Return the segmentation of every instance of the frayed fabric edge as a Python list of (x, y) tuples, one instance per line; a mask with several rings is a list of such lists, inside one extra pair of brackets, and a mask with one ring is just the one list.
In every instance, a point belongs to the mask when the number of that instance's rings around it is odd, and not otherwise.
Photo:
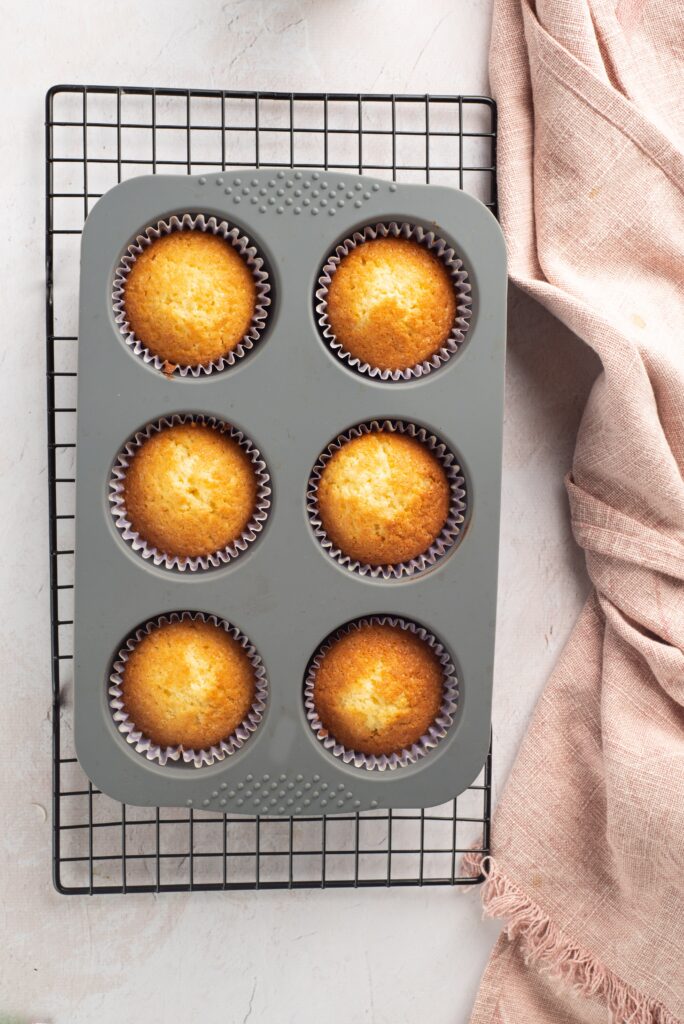
[(576, 944), (553, 923), (541, 908), (507, 877), (495, 859), (486, 855), (470, 853), (463, 856), (462, 865), (465, 874), (474, 878), (484, 876), (482, 899), (484, 916), (504, 919), (507, 939), (520, 938), (525, 963), (535, 965), (543, 972), (562, 981), (578, 994), (600, 998), (605, 1002), (614, 1024), (682, 1024), (662, 1003), (645, 996), (623, 981), (589, 952)]

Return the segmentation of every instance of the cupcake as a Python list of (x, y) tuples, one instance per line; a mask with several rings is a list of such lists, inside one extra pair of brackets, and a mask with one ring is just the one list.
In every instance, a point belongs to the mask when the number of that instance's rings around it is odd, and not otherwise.
[(222, 550), (241, 538), (254, 516), (260, 484), (252, 455), (228, 429), (190, 420), (175, 423), (145, 438), (139, 447), (132, 446), (133, 453), (124, 474), (120, 491), (114, 498), (120, 506), (115, 512), (146, 547), (155, 549), (168, 558), (184, 559), (209, 555)]
[(257, 685), (255, 668), (243, 643), (217, 624), (198, 618), (185, 617), (176, 621), (166, 621), (145, 633), (127, 657), (117, 680), (121, 696), (118, 703), (120, 718), (126, 719), (152, 743), (161, 747), (181, 747), (187, 750), (205, 750), (227, 740), (246, 719), (254, 703)]
[(318, 719), (323, 732), (350, 751), (366, 755), (389, 756), (409, 749), (426, 735), (437, 718), (443, 705), (445, 677), (443, 662), (430, 644), (413, 630), (384, 622), (366, 621), (337, 636), (319, 658), (314, 672), (311, 699), (313, 712)]
[(221, 236), (199, 230), (176, 230), (155, 239), (136, 256), (126, 277), (123, 293), (123, 307), (128, 328), (149, 353), (172, 367), (206, 365), (233, 352), (248, 332), (257, 306), (257, 288), (253, 272), (237, 249)]
[(327, 295), (327, 317), (329, 328), (340, 347), (361, 364), (388, 371), (405, 371), (431, 358), (447, 343), (457, 318), (457, 298), (450, 271), (442, 260), (413, 238), (389, 236), (366, 239), (343, 255), (335, 272), (331, 277)]
[(442, 533), (450, 513), (451, 489), (445, 468), (425, 443), (405, 433), (376, 430), (361, 434), (343, 443), (325, 463), (320, 473), (316, 491), (317, 517), (326, 536), (344, 556), (370, 566), (405, 564), (426, 552)]

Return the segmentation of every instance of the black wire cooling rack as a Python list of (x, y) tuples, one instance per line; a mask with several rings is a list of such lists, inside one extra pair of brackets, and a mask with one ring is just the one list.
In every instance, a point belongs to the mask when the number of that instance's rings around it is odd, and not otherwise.
[(496, 107), (490, 98), (465, 96), (314, 94), (63, 85), (51, 88), (46, 99), (46, 299), (50, 564), (53, 704), (53, 854), (55, 887), (62, 893), (76, 894), (212, 890), (472, 884), (460, 871), (460, 855), (471, 847), (488, 852), (491, 803), (491, 754), (474, 784), (456, 800), (432, 809), (380, 811), (307, 818), (246, 817), (120, 805), (92, 786), (77, 762), (72, 739), (73, 589), (78, 283), (80, 236), (85, 219), (98, 197), (121, 180), (145, 173), (195, 173), (238, 166), (309, 167), (367, 172), (401, 181), (444, 183), (467, 189), (496, 213)]

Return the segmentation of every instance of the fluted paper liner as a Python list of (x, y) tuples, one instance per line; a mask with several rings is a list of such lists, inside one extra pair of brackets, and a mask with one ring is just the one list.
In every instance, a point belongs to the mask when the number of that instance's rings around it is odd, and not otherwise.
[[(109, 500), (116, 527), (120, 532), (123, 540), (141, 557), (167, 569), (192, 572), (214, 568), (224, 565), (236, 558), (257, 539), (269, 514), (271, 503), (271, 483), (266, 464), (259, 451), (247, 437), (238, 429), (212, 417), (196, 414), (174, 414), (147, 425), (136, 433), (119, 452), (112, 470), (109, 485)], [(257, 479), (257, 495), (253, 514), (240, 536), (222, 549), (203, 556), (181, 556), (164, 552), (149, 544), (133, 527), (127, 516), (124, 495), (125, 477), (131, 461), (144, 443), (155, 434), (174, 426), (193, 422), (210, 427), (224, 433), (237, 442), (250, 457)]]
[[(442, 440), (416, 424), (399, 420), (373, 421), (361, 423), (335, 438), (318, 458), (312, 470), (307, 487), (307, 511), (310, 523), (323, 549), (336, 561), (347, 569), (360, 575), (387, 580), (411, 577), (432, 568), (459, 540), (466, 512), (466, 496), (465, 481), (455, 455)], [(448, 517), (439, 535), (427, 550), (409, 561), (392, 564), (373, 565), (353, 559), (334, 544), (325, 531), (318, 509), (318, 487), (325, 468), (332, 457), (348, 442), (365, 434), (387, 432), (404, 434), (423, 443), (438, 460), (446, 474), (450, 490), (450, 505)]]
[[(330, 754), (357, 768), (373, 771), (396, 770), (416, 762), (431, 752), (446, 735), (453, 722), (458, 705), (459, 687), (456, 669), (444, 645), (426, 628), (403, 618), (383, 615), (363, 618), (342, 626), (333, 636), (326, 639), (312, 659), (305, 681), (304, 700), (307, 720), (318, 740)], [(338, 639), (366, 625), (388, 625), (410, 631), (428, 644), (442, 665), (444, 677), (442, 703), (438, 714), (426, 733), (412, 747), (387, 755), (371, 755), (352, 750), (337, 742), (324, 726), (316, 711), (314, 699), (315, 679), (324, 657)]]
[[(262, 719), (268, 696), (268, 687), (265, 667), (256, 649), (244, 634), (235, 627), (214, 615), (188, 611), (159, 616), (138, 628), (127, 640), (116, 656), (109, 679), (109, 704), (114, 721), (119, 731), (138, 753), (163, 766), (169, 761), (181, 760), (197, 768), (210, 765), (229, 756), (242, 747), (257, 729)], [(181, 745), (161, 747), (143, 734), (129, 717), (125, 707), (124, 678), (125, 666), (133, 650), (142, 639), (159, 627), (173, 623), (187, 620), (205, 622), (222, 628), (242, 645), (255, 671), (255, 694), (252, 706), (246, 717), (233, 733), (217, 745), (201, 750), (186, 748)]]
[[(448, 243), (433, 232), (409, 223), (390, 222), (365, 227), (340, 243), (326, 261), (318, 279), (318, 287), (315, 294), (318, 323), (323, 337), (331, 349), (340, 359), (357, 372), (385, 381), (405, 381), (422, 377), (446, 363), (455, 353), (464, 341), (472, 312), (471, 286), (462, 262)], [(413, 239), (439, 258), (449, 272), (456, 296), (457, 308), (453, 326), (449, 335), (441, 347), (428, 358), (407, 368), (394, 370), (375, 367), (352, 355), (337, 338), (329, 321), (327, 296), (331, 281), (341, 262), (353, 249), (367, 241), (389, 237)]]
[[(115, 322), (127, 345), (148, 364), (165, 373), (169, 373), (184, 377), (188, 375), (195, 377), (223, 370), (233, 365), (254, 347), (264, 330), (271, 301), (270, 295), (271, 287), (268, 273), (264, 268), (264, 261), (248, 237), (238, 228), (213, 216), (187, 214), (175, 215), (147, 227), (129, 244), (115, 272), (113, 285), (112, 298)], [(157, 239), (173, 231), (193, 230), (206, 232), (222, 237), (238, 251), (251, 271), (256, 285), (256, 305), (248, 330), (232, 351), (210, 362), (203, 364), (175, 366), (170, 371), (168, 362), (150, 351), (142, 340), (136, 336), (127, 318), (125, 303), (125, 287), (127, 278), (138, 256)]]

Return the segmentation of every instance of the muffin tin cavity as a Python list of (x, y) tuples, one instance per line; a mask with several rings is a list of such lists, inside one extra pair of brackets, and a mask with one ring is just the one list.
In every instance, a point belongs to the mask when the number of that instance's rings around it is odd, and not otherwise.
[[(467, 512), (466, 483), (457, 458), (447, 445), (424, 427), (398, 420), (373, 421), (356, 425), (335, 438), (318, 458), (311, 472), (307, 492), (307, 511), (312, 529), (323, 550), (340, 565), (357, 574), (387, 581), (413, 577), (434, 567), (459, 542)], [(319, 501), (321, 483), (332, 460), (349, 444), (368, 436), (387, 437), (398, 436), (420, 444), (436, 461), (444, 477), (444, 511), (435, 522), (435, 527), (430, 530), (430, 516), (442, 496), (430, 480), (419, 480), (419, 470), (406, 459), (406, 468), (400, 466), (395, 480), (385, 452), (371, 453), (371, 462), (357, 488), (350, 489), (348, 480), (342, 480), (339, 486), (347, 491), (338, 501), (336, 510), (343, 519), (340, 525), (343, 533), (367, 533), (371, 548), (374, 541), (373, 530), (384, 530), (399, 536), (399, 544), (411, 543), (410, 533), (414, 532), (420, 548), (421, 527), (427, 531), (424, 547), (404, 560), (392, 562), (364, 561), (344, 550), (344, 543), (337, 545), (327, 532)], [(378, 502), (383, 499), (388, 507), (377, 510)], [(368, 522), (363, 522), (364, 505), (368, 514)], [(406, 503), (397, 510), (397, 499)], [(410, 484), (415, 489), (409, 494)]]
[[(126, 180), (99, 199), (87, 219), (82, 238), (78, 362), (74, 625), (74, 737), (79, 761), (98, 789), (125, 804), (195, 808), (234, 815), (303, 815), (439, 805), (466, 789), (481, 770), (489, 745), (497, 579), (505, 334), (506, 265), (502, 234), (490, 212), (472, 197), (453, 188), (407, 184), (330, 171), (233, 168), (199, 176), (158, 175)], [(187, 234), (225, 239), (249, 268), (259, 301), (250, 328), (231, 353), (207, 363), (168, 366), (132, 332), (125, 310), (126, 282), (137, 261), (157, 243)], [(440, 282), (443, 312), (453, 286), (454, 324), (438, 353), (400, 371), (352, 365), (325, 327), (325, 291), (346, 251), (357, 252), (364, 239), (409, 243), (414, 256), (402, 268), (428, 268), (416, 285), (430, 319), (430, 280)], [(361, 623), (391, 625), (426, 645), (433, 666), (415, 718), (397, 723), (390, 745), (348, 741), (352, 733), (323, 735), (313, 713), (314, 662), (339, 631), (347, 635)], [(226, 738), (218, 733), (242, 714), (245, 688), (239, 689), (234, 719), (226, 716), (232, 697), (217, 699), (217, 714), (200, 714), (204, 682), (193, 691), (173, 660), (161, 661), (170, 680), (163, 700), (145, 666), (155, 629), (200, 621), (222, 629), (249, 654), (258, 684), (254, 704)], [(321, 481), (338, 455), (368, 446), (367, 477), (383, 463), (375, 439), (392, 440), (375, 516), (338, 502), (336, 521), (319, 503)], [(359, 516), (385, 546), (354, 553), (335, 541), (335, 524)], [(164, 731), (140, 701), (150, 688), (153, 710), (169, 701), (169, 729), (197, 702), (197, 729), (209, 718), (208, 732)], [(217, 543), (218, 524), (184, 514), (203, 505), (223, 523), (252, 509), (239, 536), (204, 554), (204, 536)], [(220, 444), (213, 473), (214, 430), (248, 460), (257, 486), (253, 495), (227, 452)], [(184, 434), (178, 457), (163, 438), (186, 428), (207, 439), (207, 449)], [(383, 509), (393, 504), (407, 511), (396, 530), (383, 527)], [(181, 315), (192, 314), (192, 297), (179, 285)], [(381, 720), (405, 698), (381, 699)], [(126, 666), (132, 659), (130, 699), (126, 705)], [(201, 317), (210, 304), (203, 274)], [(226, 493), (239, 495), (223, 516)], [(173, 286), (178, 282), (178, 266), (171, 258)]]
[[(264, 331), (271, 302), (271, 284), (264, 260), (242, 229), (214, 216), (186, 213), (160, 220), (142, 230), (128, 246), (115, 271), (112, 295), (114, 318), (125, 343), (145, 362), (167, 375), (200, 377), (229, 368), (254, 348)], [(164, 355), (148, 338), (136, 336), (127, 305), (126, 290), (137, 260), (159, 241), (177, 233), (191, 233), (213, 236), (228, 243), (239, 256), (250, 277), (249, 286), (254, 293), (243, 297), (253, 310), (244, 330), (226, 344), (225, 352), (213, 352), (209, 358), (186, 363)], [(194, 252), (176, 258), (178, 263), (157, 274), (158, 279), (148, 283), (149, 300), (156, 302), (155, 291), (166, 288), (169, 296), (182, 306), (183, 298), (196, 302), (203, 297), (208, 284), (201, 279), (205, 268), (198, 266), (203, 254)], [(212, 319), (217, 313), (210, 301), (208, 331), (212, 329)], [(203, 342), (215, 348), (215, 339), (209, 336)], [(181, 309), (180, 326), (188, 319)], [(166, 302), (167, 309), (175, 303)], [(213, 260), (214, 253), (206, 255)]]
[[(416, 224), (391, 222), (364, 226), (336, 245), (321, 269), (315, 294), (315, 309), (321, 337), (339, 359), (352, 370), (386, 382), (408, 381), (422, 377), (444, 365), (457, 351), (465, 339), (472, 311), (471, 285), (462, 261), (444, 239)], [(346, 320), (362, 320), (366, 344), (375, 349), (375, 337), (389, 329), (392, 334), (392, 318), (400, 318), (407, 325), (400, 332), (421, 355), (415, 362), (405, 359), (400, 366), (377, 366), (336, 333), (331, 294), (336, 276), (352, 252), (361, 256), (353, 272), (355, 279), (347, 284), (344, 305), (358, 308), (346, 309)], [(444, 311), (438, 308), (444, 300), (441, 280), (423, 281), (422, 294), (404, 294), (401, 266), (402, 253), (388, 253), (375, 262), (372, 256), (373, 244), (379, 240), (417, 244), (441, 263), (453, 290), (453, 304), (445, 330), (425, 352), (424, 333), (431, 325), (424, 320)], [(430, 274), (430, 267), (413, 267), (413, 273)], [(367, 243), (369, 247), (367, 262), (361, 255)]]
[[(430, 753), (445, 736), (453, 723), (458, 704), (458, 681), (455, 667), (445, 646), (428, 630), (414, 622), (391, 616), (381, 615), (357, 620), (342, 627), (324, 642), (311, 660), (304, 684), (304, 704), (309, 725), (324, 749), (345, 764), (370, 771), (392, 771), (416, 762)], [(434, 659), (441, 673), (441, 699), (434, 716), (425, 731), (409, 745), (388, 753), (367, 753), (343, 745), (322, 720), (317, 700), (316, 683), (326, 658), (340, 641), (359, 639), (363, 630), (375, 628), (398, 631), (423, 645), (430, 659)], [(383, 693), (393, 666), (383, 666), (381, 657), (369, 652), (367, 666), (342, 696), (343, 706), (355, 702), (359, 708), (359, 718), (362, 723), (369, 715), (372, 729), (381, 735), (387, 717), (391, 729), (393, 720), (413, 710), (409, 705), (415, 704), (418, 692), (409, 688), (394, 695), (395, 705), (388, 703), (383, 707), (383, 701), (389, 699)], [(343, 658), (350, 660), (346, 651)]]
[[(236, 627), (214, 616), (196, 612), (182, 612), (159, 617), (142, 625), (127, 639), (118, 652), (109, 677), (109, 704), (113, 719), (119, 732), (138, 754), (163, 766), (169, 761), (185, 763), (198, 768), (211, 765), (228, 757), (243, 747), (260, 725), (266, 706), (268, 691), (265, 667), (256, 649)], [(196, 748), (181, 744), (161, 745), (144, 734), (131, 715), (126, 698), (126, 673), (131, 657), (142, 642), (168, 627), (184, 624), (202, 624), (222, 631), (236, 642), (251, 666), (253, 674), (253, 697), (246, 713), (238, 725), (223, 738), (204, 747)], [(196, 672), (197, 678), (193, 678), (193, 688), (201, 684), (207, 676), (206, 655), (198, 643), (198, 649), (188, 651), (192, 658), (188, 666), (180, 666), (178, 671)], [(169, 707), (159, 709), (160, 720), (169, 715)], [(165, 695), (160, 687), (156, 695), (162, 701)]]
[[(146, 426), (129, 439), (117, 455), (110, 478), (108, 498), (116, 527), (121, 537), (138, 556), (164, 569), (191, 573), (218, 567), (233, 561), (257, 540), (270, 513), (272, 492), (270, 474), (261, 453), (242, 431), (213, 417), (189, 414), (172, 414)], [(194, 428), (215, 431), (219, 438), (227, 438), (233, 443), (235, 454), (242, 456), (235, 470), (251, 471), (253, 492), (250, 496), (251, 511), (246, 521), (221, 548), (201, 554), (181, 554), (154, 544), (144, 531), (136, 529), (135, 517), (126, 506), (126, 491), (127, 475), (134, 460), (150, 440), (163, 436), (173, 440), (177, 428)], [(203, 474), (202, 453), (188, 452), (186, 443), (179, 439), (177, 460), (174, 452), (162, 451), (160, 459), (172, 477), (179, 478), (177, 487), (154, 493), (151, 514), (159, 517), (164, 515), (163, 503), (176, 507), (187, 497), (190, 513), (197, 509), (193, 525), (201, 527), (206, 524), (207, 532), (216, 528), (216, 512), (205, 514), (203, 508), (221, 501), (225, 494), (217, 491), (216, 467), (211, 464)], [(185, 517), (180, 517), (176, 527), (183, 530)], [(192, 478), (196, 465), (199, 471), (199, 482)], [(159, 479), (150, 481), (151, 485), (159, 485)]]

